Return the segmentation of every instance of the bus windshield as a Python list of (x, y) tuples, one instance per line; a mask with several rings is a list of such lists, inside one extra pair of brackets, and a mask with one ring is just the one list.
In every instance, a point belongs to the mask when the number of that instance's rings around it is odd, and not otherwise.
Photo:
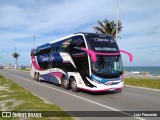
[(92, 71), (92, 75), (93, 74), (100, 77), (105, 78), (115, 78), (120, 76), (120, 74), (121, 76), (123, 72), (122, 68), (122, 64), (121, 55), (115, 56), (110, 56), (96, 55), (97, 60), (94, 64), (94, 62), (91, 62)]

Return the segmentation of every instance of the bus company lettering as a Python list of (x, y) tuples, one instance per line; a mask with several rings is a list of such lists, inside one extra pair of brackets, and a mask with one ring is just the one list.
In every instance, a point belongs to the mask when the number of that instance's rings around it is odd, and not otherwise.
[(117, 49), (116, 48), (104, 47), (95, 47), (95, 50), (98, 51), (117, 51)]
[(53, 61), (55, 58), (53, 54), (51, 55), (48, 54), (40, 56), (40, 61), (42, 62), (46, 62)]
[(94, 42), (98, 42), (107, 43), (115, 43), (115, 41), (111, 39), (103, 38), (90, 38), (94, 40)]

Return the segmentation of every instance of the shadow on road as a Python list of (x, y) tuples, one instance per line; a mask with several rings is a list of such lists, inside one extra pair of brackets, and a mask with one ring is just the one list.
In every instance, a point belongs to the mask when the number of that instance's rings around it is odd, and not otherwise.
[[(98, 95), (96, 96), (101, 95), (106, 95), (117, 94), (122, 92), (122, 90), (111, 91), (99, 92), (92, 92), (79, 89), (77, 93), (83, 93), (91, 95), (95, 95), (93, 96)], [(52, 85), (60, 88), (61, 86), (61, 85), (53, 83), (54, 82), (44, 81), (40, 81), (43, 83), (44, 82), (45, 83), (52, 84)], [(62, 88), (61, 88), (61, 89), (65, 90)], [(70, 88), (69, 90), (71, 90)], [(67, 90), (66, 91), (67, 93)]]

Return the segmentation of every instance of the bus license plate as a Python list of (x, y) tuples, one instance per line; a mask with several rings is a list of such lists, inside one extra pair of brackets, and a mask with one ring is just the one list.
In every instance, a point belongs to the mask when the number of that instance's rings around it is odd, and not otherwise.
[(114, 88), (110, 88), (109, 91), (114, 91), (116, 89)]

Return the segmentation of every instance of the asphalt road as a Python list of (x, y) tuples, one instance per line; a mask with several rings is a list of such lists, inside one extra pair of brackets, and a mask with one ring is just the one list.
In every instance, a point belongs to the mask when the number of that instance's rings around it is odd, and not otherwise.
[[(160, 113), (160, 91), (150, 90), (138, 88), (128, 87), (124, 87), (123, 91), (121, 92), (98, 93), (90, 93), (83, 91), (82, 91), (75, 93), (70, 90), (64, 90), (62, 87), (54, 85), (50, 83), (42, 82), (38, 82), (36, 81), (31, 77), (29, 72), (24, 72), (12, 70), (8, 70), (2, 69), (4, 70), (0, 70), (0, 75), (2, 75), (7, 78), (12, 80), (33, 93), (33, 94), (38, 96), (46, 102), (52, 103), (61, 107), (63, 110), (68, 111), (117, 111), (122, 114), (129, 116), (128, 111), (135, 111), (136, 114), (138, 110), (139, 111), (159, 111)], [(96, 113), (98, 116), (98, 112), (92, 112), (87, 113), (94, 117), (82, 117), (80, 116), (74, 119), (91, 120), (96, 119), (94, 120), (100, 119), (98, 120), (105, 119), (103, 120), (113, 119), (113, 118), (109, 117), (96, 117)], [(156, 117), (143, 117), (145, 118), (139, 117), (115, 117), (114, 118), (114, 119), (123, 120), (128, 120), (132, 119), (137, 120), (137, 119), (142, 120), (147, 119), (145, 120), (156, 119), (160, 119)], [(74, 114), (73, 112), (70, 114)], [(116, 116), (116, 112), (115, 115)]]

